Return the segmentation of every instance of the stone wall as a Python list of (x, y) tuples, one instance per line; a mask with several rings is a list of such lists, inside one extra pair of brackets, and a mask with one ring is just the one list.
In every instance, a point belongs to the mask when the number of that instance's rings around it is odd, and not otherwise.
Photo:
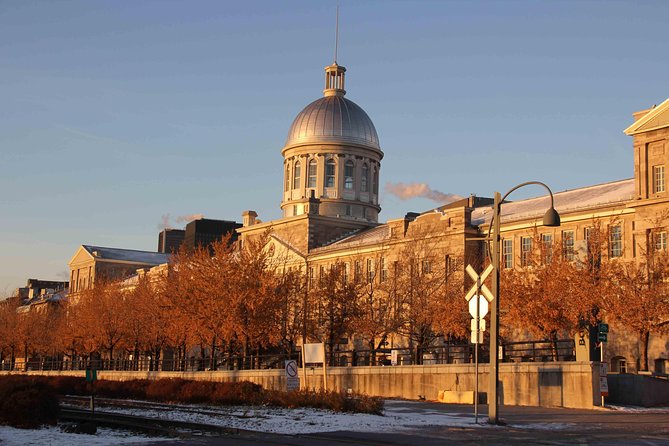
[[(500, 404), (554, 407), (589, 408), (599, 404), (598, 368), (591, 363), (557, 362), (553, 363), (502, 363), (499, 368), (501, 397)], [(448, 364), (446, 365), (353, 367), (337, 367), (328, 369), (328, 389), (342, 391), (350, 390), (366, 394), (394, 398), (438, 400), (439, 391), (472, 391), (475, 387), (474, 364)], [(178, 372), (139, 372), (98, 371), (98, 379), (114, 380), (177, 378), (217, 381), (252, 381), (270, 389), (285, 389), (284, 370), (249, 370), (245, 371)], [(309, 388), (320, 389), (323, 385), (322, 369), (307, 368), (306, 381)], [(487, 392), (487, 365), (481, 365), (479, 378), (480, 392)], [(27, 372), (23, 374), (63, 375), (84, 376), (84, 371), (65, 371), (61, 372)]]
[(613, 403), (646, 407), (661, 406), (669, 405), (669, 380), (666, 375), (662, 377), (656, 376), (624, 374), (608, 374), (609, 397), (606, 399), (606, 403)]

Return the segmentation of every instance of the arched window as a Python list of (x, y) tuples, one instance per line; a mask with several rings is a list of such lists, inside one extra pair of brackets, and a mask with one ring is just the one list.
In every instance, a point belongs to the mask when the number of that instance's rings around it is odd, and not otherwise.
[(317, 177), (317, 164), (316, 160), (311, 160), (309, 161), (308, 166), (308, 183), (307, 187), (311, 188), (315, 188), (316, 187)]
[(285, 176), (285, 191), (288, 191), (290, 188), (290, 168), (288, 164), (286, 165)]
[(325, 174), (326, 178), (326, 187), (334, 187), (335, 185), (335, 162), (333, 159), (329, 159), (326, 163), (326, 170)]
[(294, 168), (293, 179), (293, 189), (299, 189), (300, 187), (301, 171), (301, 166), (299, 161), (298, 160), (295, 164)]
[(348, 190), (354, 189), (354, 165), (353, 161), (349, 160), (345, 162), (344, 171), (344, 188)]
[(362, 166), (361, 187), (361, 192), (368, 192), (369, 171), (367, 164), (366, 163)]
[(378, 183), (379, 179), (378, 172), (378, 168), (374, 168), (373, 179), (372, 187), (374, 194), (378, 195)]

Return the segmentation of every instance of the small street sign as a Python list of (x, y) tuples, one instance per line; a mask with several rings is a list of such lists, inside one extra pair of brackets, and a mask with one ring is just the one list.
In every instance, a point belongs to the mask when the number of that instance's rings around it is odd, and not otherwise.
[(601, 333), (608, 333), (609, 331), (609, 325), (605, 323), (600, 323), (598, 327), (598, 332)]
[(607, 342), (607, 338), (608, 334), (606, 333), (599, 332), (598, 335), (598, 342)]
[[(481, 318), (482, 319), (479, 319), (478, 329), (483, 332), (486, 330), (486, 323), (485, 319)], [(476, 319), (471, 319), (471, 332), (476, 331), (477, 328)]]
[(607, 377), (605, 376), (600, 376), (600, 393), (602, 397), (608, 396), (609, 392), (608, 385)]
[(300, 386), (300, 380), (298, 376), (298, 366), (296, 360), (285, 360), (285, 373), (287, 385), (287, 391), (299, 390)]
[(483, 344), (483, 331), (479, 331), (478, 333), (478, 337), (477, 338), (477, 333), (476, 331), (472, 331), (471, 334), (471, 343), (474, 344)]
[[(488, 302), (484, 296), (478, 296), (479, 312), (478, 318), (481, 319), (487, 315), (489, 307)], [(471, 316), (476, 319), (477, 317), (476, 311), (477, 309), (477, 297), (469, 299), (469, 311)]]
[(97, 371), (98, 370), (94, 369), (87, 368), (85, 374), (87, 383), (88, 382), (93, 382), (97, 380)]

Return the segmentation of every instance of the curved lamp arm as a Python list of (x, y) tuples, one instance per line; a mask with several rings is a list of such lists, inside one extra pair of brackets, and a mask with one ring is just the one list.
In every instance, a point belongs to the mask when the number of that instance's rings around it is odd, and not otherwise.
[[(560, 217), (554, 207), (554, 198), (551, 190), (545, 183), (538, 181), (528, 181), (518, 185), (509, 190), (501, 199), (498, 204), (500, 208), (500, 219), (501, 217), (501, 206), (505, 199), (513, 192), (522, 187), (529, 185), (539, 185), (544, 187), (548, 192), (551, 200), (550, 207), (546, 212), (543, 219), (543, 226), (560, 226)], [(497, 209), (493, 209), (493, 214), (489, 225), (488, 238), (490, 237), (495, 216), (497, 213)], [(487, 249), (489, 258), (493, 258), (490, 252), (490, 244)]]

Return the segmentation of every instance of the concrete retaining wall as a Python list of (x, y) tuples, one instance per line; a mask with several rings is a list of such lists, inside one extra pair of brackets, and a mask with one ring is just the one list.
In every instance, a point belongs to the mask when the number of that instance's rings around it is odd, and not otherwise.
[(606, 403), (613, 403), (648, 407), (669, 405), (669, 381), (666, 377), (659, 377), (643, 375), (621, 374), (608, 374), (609, 395), (606, 399)]
[[(520, 405), (554, 407), (588, 408), (599, 405), (599, 391), (598, 368), (591, 363), (556, 362), (552, 363), (501, 363), (499, 369), (500, 383), (500, 403), (507, 405)], [(471, 391), (475, 389), (475, 367), (469, 364), (446, 364), (442, 365), (367, 367), (336, 367), (328, 369), (328, 389), (343, 391), (349, 389), (365, 394), (394, 398), (438, 400), (439, 391)], [(268, 389), (285, 389), (286, 383), (283, 370), (247, 370), (241, 371), (185, 372), (141, 372), (99, 371), (98, 378), (112, 380), (178, 378), (217, 381), (249, 381), (257, 383)], [(323, 384), (322, 369), (307, 369), (307, 384), (309, 388), (320, 389)], [(5, 372), (20, 374), (85, 376), (83, 371)], [(481, 392), (487, 392), (487, 364), (479, 367), (479, 388)]]

